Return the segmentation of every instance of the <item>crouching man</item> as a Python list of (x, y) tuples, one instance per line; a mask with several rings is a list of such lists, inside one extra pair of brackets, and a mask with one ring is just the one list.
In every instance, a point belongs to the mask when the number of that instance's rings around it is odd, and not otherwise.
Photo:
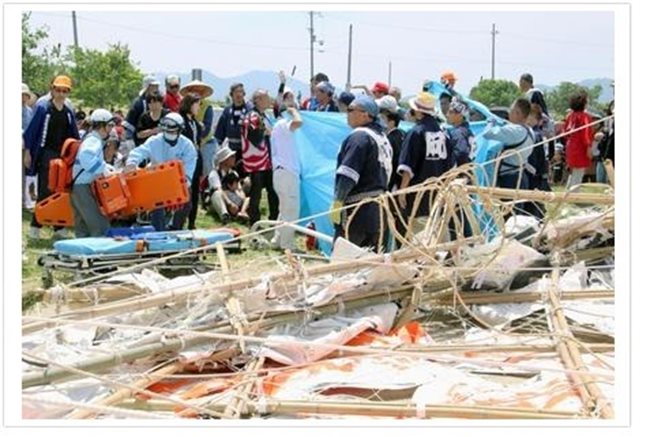
[(101, 212), (91, 186), (96, 179), (103, 175), (108, 175), (114, 172), (113, 168), (105, 162), (104, 152), (110, 132), (114, 126), (113, 116), (107, 109), (95, 109), (89, 118), (91, 130), (85, 137), (79, 148), (73, 168), (73, 180), (70, 198), (74, 217), (74, 229), (76, 238), (91, 237), (102, 237), (110, 227), (109, 220)]
[[(149, 137), (145, 143), (137, 147), (130, 152), (126, 162), (125, 172), (135, 171), (138, 165), (145, 160), (149, 160), (153, 166), (170, 161), (179, 159), (183, 163), (186, 181), (189, 189), (197, 161), (197, 152), (191, 140), (180, 134), (184, 126), (183, 118), (177, 113), (169, 113), (162, 118), (160, 122), (161, 133)], [(171, 225), (168, 229), (180, 231), (191, 209), (191, 202), (187, 202), (174, 212)], [(157, 232), (168, 230), (164, 208), (159, 208), (151, 212), (151, 222)]]

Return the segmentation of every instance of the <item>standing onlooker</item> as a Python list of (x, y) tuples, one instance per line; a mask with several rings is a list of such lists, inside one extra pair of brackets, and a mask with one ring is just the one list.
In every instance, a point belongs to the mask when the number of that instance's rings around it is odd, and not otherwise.
[(341, 92), (338, 98), (338, 103), (337, 101), (339, 112), (343, 113), (347, 113), (347, 111), (349, 106), (355, 98), (355, 95), (348, 91), (345, 91)]
[[(302, 126), (302, 120), (293, 100), (288, 98), (283, 103), (290, 118), (281, 118), (274, 126), (271, 135), (271, 147), (273, 171), (273, 185), (279, 200), (279, 218), (286, 222), (293, 222), (299, 218), (300, 208), (300, 164), (297, 147), (293, 133)], [(295, 231), (289, 227), (283, 227), (276, 230), (275, 235), (275, 244), (281, 249), (295, 250)]]
[(318, 104), (314, 111), (321, 112), (338, 112), (339, 109), (334, 100), (334, 94), (335, 90), (333, 86), (328, 82), (323, 81), (319, 83), (316, 87), (316, 97)]
[(591, 147), (593, 139), (593, 132), (591, 127), (579, 129), (591, 123), (591, 118), (585, 111), (588, 99), (586, 92), (580, 91), (571, 96), (569, 100), (569, 104), (571, 111), (567, 117), (564, 126), (564, 132), (573, 132), (567, 135), (565, 151), (567, 165), (571, 172), (567, 184), (567, 188), (581, 183), (586, 169), (590, 167), (592, 159), (591, 151)]
[(401, 120), (396, 99), (389, 94), (376, 101), (379, 111), (379, 115), (386, 127), (385, 132), (392, 149), (392, 170), (388, 185), (388, 191), (392, 191), (398, 188), (399, 182), (397, 171), (402, 144), (406, 135), (404, 131), (398, 128)]
[(198, 210), (198, 206), (200, 195), (200, 179), (203, 166), (202, 157), (200, 146), (202, 128), (201, 124), (197, 119), (201, 99), (198, 94), (191, 92), (182, 97), (180, 108), (180, 113), (184, 122), (184, 128), (180, 133), (190, 139), (197, 151), (197, 159), (195, 168), (192, 176), (191, 189), (191, 205), (188, 218), (188, 229), (192, 230), (195, 229), (195, 223)]
[(533, 104), (539, 104), (544, 114), (548, 115), (548, 111), (544, 96), (542, 91), (534, 87), (533, 81), (533, 77), (530, 73), (525, 73), (521, 75), (519, 82), (519, 87), (522, 92), (525, 93), (525, 97)]
[[(51, 99), (42, 100), (36, 106), (32, 120), (23, 134), (25, 149), (29, 152), (24, 154), (25, 166), (28, 170), (27, 176), (38, 175), (38, 194), (37, 201), (43, 200), (52, 194), (48, 187), (50, 161), (59, 157), (63, 143), (67, 138), (79, 138), (76, 122), (73, 110), (64, 104), (72, 88), (72, 80), (67, 76), (60, 75), (55, 78), (51, 86)], [(33, 216), (28, 237), (36, 239), (40, 238), (40, 225)], [(62, 227), (55, 227), (55, 237), (67, 237), (67, 232)]]
[(236, 152), (236, 158), (237, 162), (236, 169), (241, 178), (245, 176), (243, 165), (242, 152), (242, 126), (243, 120), (248, 112), (252, 109), (252, 105), (245, 101), (245, 91), (243, 83), (235, 83), (230, 86), (230, 96), (232, 100), (232, 105), (225, 108), (220, 117), (216, 126), (215, 137), (219, 145), (223, 145), (225, 139), (227, 138), (229, 147)]
[(158, 92), (154, 92), (146, 97), (146, 101), (148, 109), (149, 110), (142, 114), (138, 120), (136, 129), (135, 142), (136, 146), (143, 144), (148, 138), (161, 132), (158, 126), (160, 119), (166, 115), (169, 111), (163, 108), (163, 96)]
[[(411, 116), (415, 121), (416, 125), (408, 132), (402, 146), (399, 162), (398, 172), (401, 176), (400, 189), (419, 184), (431, 177), (439, 177), (453, 167), (453, 157), (445, 134), (435, 116), (436, 112), (435, 98), (431, 93), (421, 92), (415, 97), (409, 100)], [(409, 217), (413, 209), (416, 195), (414, 193), (407, 195), (402, 193), (398, 197), (398, 203)], [(421, 200), (416, 213), (417, 217), (429, 215), (429, 209), (432, 204), (435, 193), (430, 192)]]
[[(196, 148), (188, 138), (181, 134), (184, 127), (183, 118), (177, 113), (169, 113), (161, 119), (160, 126), (162, 132), (148, 138), (145, 143), (132, 150), (127, 157), (125, 172), (135, 171), (140, 163), (148, 160), (154, 165), (174, 160), (182, 160), (186, 182), (190, 188), (196, 166), (197, 156)], [(174, 211), (170, 230), (180, 230), (189, 212), (191, 206), (189, 202)], [(168, 229), (164, 207), (151, 212), (151, 223), (157, 231), (164, 231)]]
[(254, 107), (244, 118), (241, 136), (242, 140), (243, 170), (250, 175), (250, 203), (248, 213), (251, 225), (260, 220), (259, 204), (261, 199), (262, 189), (266, 189), (269, 208), (269, 220), (276, 220), (279, 212), (278, 205), (278, 197), (273, 187), (273, 175), (271, 161), (270, 145), (271, 123), (266, 114), (266, 110), (272, 108), (272, 100), (267, 90), (255, 90), (252, 100)]
[(171, 112), (179, 112), (180, 106), (180, 102), (182, 97), (180, 93), (180, 79), (178, 75), (171, 74), (166, 77), (165, 82), (165, 94), (163, 102), (165, 108), (166, 108)]
[(75, 238), (96, 237), (102, 237), (110, 227), (110, 222), (101, 212), (95, 195), (92, 188), (92, 183), (99, 177), (108, 175), (114, 172), (114, 168), (105, 162), (104, 152), (105, 144), (113, 127), (113, 117), (110, 111), (100, 108), (94, 110), (89, 118), (90, 130), (79, 147), (73, 168), (73, 184), (70, 194), (70, 202), (73, 210)]
[(138, 96), (134, 99), (128, 112), (126, 118), (123, 122), (123, 125), (126, 131), (126, 136), (128, 140), (132, 139), (135, 135), (137, 123), (141, 115), (147, 111), (147, 105), (146, 101), (147, 97), (159, 91), (159, 83), (154, 76), (150, 75), (143, 78), (143, 87)]
[(460, 166), (473, 161), (475, 148), (474, 136), (472, 132), (468, 121), (470, 110), (467, 104), (456, 96), (452, 98), (446, 114), (447, 120), (452, 127), (449, 132), (450, 148), (452, 152), (454, 166)]
[[(615, 125), (614, 120), (616, 119), (612, 118), (605, 121), (603, 129), (603, 138), (598, 142), (599, 159), (597, 163), (597, 181), (601, 183), (607, 183), (608, 177), (604, 165), (604, 161), (609, 159), (614, 166), (615, 156), (615, 135), (614, 131)], [(607, 116), (613, 116), (615, 109), (614, 99), (609, 104), (606, 113)]]
[[(551, 191), (548, 179), (548, 163), (544, 146), (543, 113), (540, 105), (536, 104), (531, 104), (531, 110), (528, 119), (528, 124), (533, 131), (535, 147), (531, 151), (526, 168), (528, 180), (528, 185), (530, 190)], [(540, 202), (527, 202), (523, 207), (527, 212), (540, 220), (544, 218), (546, 209), (544, 203)]]
[(214, 121), (214, 110), (208, 99), (213, 93), (212, 87), (198, 80), (195, 80), (182, 87), (180, 92), (183, 97), (190, 93), (194, 93), (200, 97), (198, 112), (195, 117), (202, 127), (198, 145), (202, 163), (199, 167), (200, 172), (199, 177), (207, 176), (213, 168), (213, 160), (217, 147), (217, 142), (214, 135), (213, 123)]
[(519, 98), (511, 105), (508, 118), (511, 123), (501, 126), (495, 126), (496, 119), (489, 119), (483, 135), (486, 139), (498, 140), (504, 144), (501, 153), (506, 156), (498, 162), (496, 185), (503, 188), (528, 189), (528, 178), (525, 169), (532, 150), (530, 146), (534, 144), (534, 134), (527, 124), (527, 120), (531, 110), (531, 103), (525, 98)]
[[(24, 132), (33, 117), (33, 111), (30, 105), (30, 101), (35, 100), (35, 97), (27, 85), (23, 83), (22, 86), (22, 132)], [(36, 177), (32, 176), (25, 177), (25, 167), (23, 164), (22, 168), (23, 204), (26, 209), (33, 209), (35, 205), (35, 202), (30, 193), (30, 187), (34, 186), (34, 191), (36, 191)], [(23, 141), (23, 155), (26, 153)]]
[(343, 142), (337, 158), (334, 200), (329, 217), (335, 226), (335, 238), (343, 236), (356, 245), (362, 247), (369, 247), (378, 252), (381, 251), (380, 242), (381, 230), (381, 209), (377, 203), (369, 202), (359, 206), (350, 220), (351, 210), (341, 211), (342, 206), (354, 204), (360, 201), (378, 196), (386, 192), (392, 168), (392, 151), (388, 140), (382, 131), (382, 127), (379, 123), (379, 110), (375, 101), (370, 97), (365, 95), (356, 98), (350, 105), (347, 115), (348, 124), (354, 129)]
[(311, 78), (310, 83), (310, 97), (304, 100), (301, 105), (302, 109), (311, 111), (315, 111), (318, 106), (318, 101), (316, 97), (316, 87), (319, 83), (324, 82), (329, 82), (329, 77), (324, 73), (319, 72)]

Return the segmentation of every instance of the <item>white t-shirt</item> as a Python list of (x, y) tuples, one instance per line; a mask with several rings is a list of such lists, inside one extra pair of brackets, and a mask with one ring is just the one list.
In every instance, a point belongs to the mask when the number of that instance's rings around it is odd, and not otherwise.
[(271, 150), (272, 154), (271, 159), (274, 169), (281, 167), (297, 175), (300, 175), (300, 164), (298, 156), (298, 152), (296, 147), (294, 133), (290, 130), (291, 120), (286, 119), (282, 119), (277, 122), (272, 131), (271, 138)]

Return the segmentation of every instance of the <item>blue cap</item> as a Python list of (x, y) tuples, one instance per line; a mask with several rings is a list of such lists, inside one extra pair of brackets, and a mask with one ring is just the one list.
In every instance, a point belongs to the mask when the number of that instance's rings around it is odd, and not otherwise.
[(378, 107), (374, 99), (366, 95), (362, 95), (354, 99), (350, 105), (350, 107), (356, 107), (363, 110), (363, 111), (368, 113), (372, 117), (377, 117), (379, 112)]
[(355, 98), (355, 95), (350, 92), (346, 91), (344, 91), (340, 93), (338, 100), (344, 104), (346, 105), (350, 105)]

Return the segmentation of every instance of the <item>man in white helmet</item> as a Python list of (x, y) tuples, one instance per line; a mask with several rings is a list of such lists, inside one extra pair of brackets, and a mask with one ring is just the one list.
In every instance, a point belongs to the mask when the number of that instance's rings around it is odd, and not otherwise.
[(74, 229), (76, 238), (91, 237), (102, 237), (110, 227), (110, 222), (101, 212), (94, 194), (91, 185), (97, 178), (103, 175), (108, 175), (114, 172), (113, 168), (104, 161), (104, 149), (114, 124), (113, 116), (111, 112), (105, 109), (95, 109), (89, 118), (90, 124), (90, 131), (85, 137), (79, 148), (73, 168), (73, 181), (70, 198), (74, 217)]
[[(164, 116), (160, 122), (161, 132), (148, 138), (146, 142), (132, 150), (127, 158), (125, 172), (134, 171), (141, 162), (148, 160), (154, 165), (173, 160), (182, 160), (186, 181), (190, 188), (197, 161), (197, 152), (191, 140), (181, 134), (184, 124), (183, 118), (177, 113), (173, 112)], [(191, 208), (191, 204), (189, 201), (174, 213), (171, 226), (167, 227), (164, 209), (154, 210), (151, 215), (152, 224), (157, 231), (163, 231), (168, 229), (177, 230), (181, 229)]]

